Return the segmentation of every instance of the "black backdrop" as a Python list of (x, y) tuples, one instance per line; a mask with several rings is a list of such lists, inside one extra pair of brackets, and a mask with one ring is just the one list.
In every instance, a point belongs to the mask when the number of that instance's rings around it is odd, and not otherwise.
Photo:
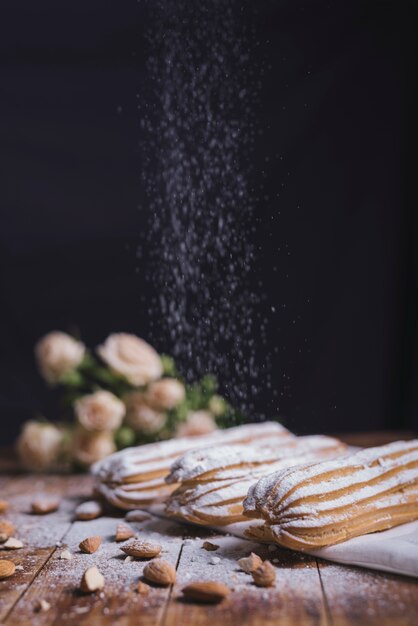
[[(384, 0), (328, 1), (279, 0), (260, 3), (254, 25), (260, 45), (259, 52), (273, 67), (262, 82), (262, 123), (268, 130), (254, 152), (254, 174), (258, 177), (266, 154), (279, 151), (285, 159), (271, 164), (265, 185), (273, 194), (280, 183), (280, 218), (271, 219), (271, 205), (258, 203), (254, 242), (260, 249), (258, 272), (264, 282), (268, 304), (280, 312), (269, 320), (267, 344), (260, 349), (272, 357), (272, 380), (278, 391), (278, 404), (268, 390), (258, 398), (258, 410), (270, 417), (278, 411), (297, 432), (417, 427), (417, 375), (415, 217), (411, 167), (408, 163), (414, 68), (411, 4)], [(143, 2), (26, 2), (2, 2), (0, 110), (1, 303), (0, 320), (1, 443), (13, 440), (20, 424), (38, 409), (53, 417), (53, 403), (34, 367), (31, 347), (39, 336), (52, 329), (79, 329), (86, 342), (95, 346), (111, 331), (122, 330), (148, 337), (151, 317), (143, 303), (152, 291), (145, 258), (138, 267), (135, 250), (146, 226), (146, 202), (140, 180), (141, 158), (137, 104), (138, 85), (146, 85), (144, 33), (147, 27), (147, 5)]]

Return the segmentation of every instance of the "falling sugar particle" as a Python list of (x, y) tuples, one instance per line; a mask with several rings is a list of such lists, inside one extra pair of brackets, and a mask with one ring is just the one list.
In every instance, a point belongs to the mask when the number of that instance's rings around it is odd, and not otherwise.
[(151, 259), (152, 270), (149, 274), (156, 296), (149, 309), (151, 321), (151, 338), (157, 347), (172, 353), (188, 381), (211, 371), (223, 382), (223, 390), (232, 402), (249, 411), (254, 411), (254, 400), (270, 374), (258, 365), (256, 344), (265, 341), (265, 324), (256, 317), (255, 304), (264, 297), (260, 285), (256, 293), (250, 285), (250, 276), (254, 272), (257, 259), (250, 235), (254, 220), (254, 196), (248, 183), (255, 137), (260, 132), (254, 118), (259, 96), (258, 77), (262, 68), (254, 66), (251, 52), (255, 42), (253, 33), (242, 16), (242, 3), (235, 0), (204, 1), (192, 5), (184, 0), (161, 0), (150, 5), (151, 28), (149, 35), (148, 75), (153, 91), (153, 105), (141, 107), (143, 182), (149, 200)]

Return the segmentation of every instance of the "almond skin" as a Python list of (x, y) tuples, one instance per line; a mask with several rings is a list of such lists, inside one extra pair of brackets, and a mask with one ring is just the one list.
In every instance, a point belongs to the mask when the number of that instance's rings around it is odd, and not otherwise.
[(8, 538), (12, 536), (15, 530), (15, 528), (14, 524), (7, 520), (0, 520), (0, 543), (1, 543), (5, 542)]
[(32, 513), (42, 515), (48, 514), (56, 511), (59, 507), (60, 501), (56, 498), (40, 497), (31, 502), (31, 507)]
[(115, 538), (117, 543), (118, 542), (125, 541), (128, 539), (130, 539), (135, 536), (135, 533), (131, 527), (126, 524), (122, 522), (117, 525)]
[(185, 598), (193, 601), (211, 604), (215, 604), (222, 601), (230, 593), (230, 589), (222, 583), (215, 581), (206, 581), (202, 582), (197, 582), (191, 583), (182, 589), (183, 594)]
[(263, 562), (261, 558), (255, 553), (251, 552), (249, 556), (241, 558), (237, 562), (240, 568), (245, 572), (249, 574), (261, 566)]
[(162, 547), (158, 544), (154, 544), (150, 542), (135, 539), (120, 548), (125, 554), (138, 558), (152, 558), (157, 556), (160, 554)]
[(100, 546), (102, 542), (102, 538), (99, 536), (92, 536), (83, 540), (79, 545), (79, 549), (83, 552), (88, 554), (92, 554), (97, 551)]
[(103, 576), (100, 572), (96, 566), (88, 568), (84, 573), (80, 585), (80, 589), (85, 593), (92, 593), (96, 591), (104, 588), (105, 581)]
[(0, 513), (4, 513), (9, 507), (9, 503), (7, 501), (3, 500), (0, 499)]
[(82, 503), (76, 508), (75, 513), (75, 518), (78, 520), (90, 520), (95, 519), (101, 516), (103, 512), (102, 506), (99, 502), (91, 500), (93, 501), (87, 501)]
[(162, 586), (167, 586), (176, 582), (176, 570), (172, 564), (162, 559), (154, 559), (148, 563), (144, 568), (143, 573), (144, 578), (149, 581)]
[(10, 560), (0, 559), (0, 579), (4, 579), (9, 577), (13, 575), (15, 572), (16, 568), (15, 564), (11, 561)]
[(275, 581), (276, 577), (276, 571), (273, 565), (268, 561), (264, 561), (257, 569), (251, 572), (254, 582), (257, 586), (262, 587), (268, 587), (273, 585)]

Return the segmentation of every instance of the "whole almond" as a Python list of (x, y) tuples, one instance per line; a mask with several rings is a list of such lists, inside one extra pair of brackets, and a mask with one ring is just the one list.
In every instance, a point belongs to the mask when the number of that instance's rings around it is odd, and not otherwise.
[(140, 522), (145, 521), (151, 519), (151, 515), (143, 511), (139, 510), (131, 510), (133, 511), (129, 511), (125, 516), (125, 519), (130, 522)]
[(7, 549), (13, 550), (14, 549), (20, 549), (24, 546), (23, 542), (13, 537), (9, 537), (3, 545), (4, 548)]
[(176, 582), (176, 570), (172, 564), (162, 559), (155, 559), (151, 561), (144, 567), (143, 574), (146, 580), (162, 586), (167, 586)]
[(0, 499), (0, 513), (4, 513), (9, 507), (9, 503), (7, 501), (3, 500)]
[(135, 533), (132, 528), (128, 525), (122, 522), (117, 525), (115, 539), (116, 537), (116, 542), (126, 541), (126, 540), (131, 538), (135, 536)]
[(0, 543), (1, 543), (5, 542), (8, 538), (12, 536), (15, 530), (15, 528), (14, 524), (7, 520), (0, 520)]
[(263, 562), (261, 558), (255, 553), (251, 552), (249, 556), (241, 558), (237, 562), (241, 569), (248, 574), (252, 572), (261, 566)]
[(102, 538), (99, 536), (92, 536), (87, 538), (80, 542), (79, 547), (81, 551), (88, 554), (92, 554), (97, 551), (100, 546), (102, 542)]
[(220, 602), (230, 593), (230, 589), (222, 583), (215, 581), (206, 581), (202, 582), (197, 582), (191, 583), (182, 589), (183, 594), (186, 599), (188, 599), (199, 602), (213, 604)]
[(215, 551), (219, 549), (219, 545), (211, 543), (212, 542), (206, 541), (205, 541), (202, 546), (203, 548), (204, 549), (208, 551)]
[(0, 579), (4, 579), (9, 577), (13, 575), (15, 572), (16, 568), (15, 564), (11, 561), (9, 560), (1, 559), (0, 562)]
[(257, 569), (251, 572), (254, 582), (257, 586), (262, 587), (268, 587), (274, 584), (276, 577), (276, 571), (273, 565), (268, 561), (264, 561)]
[(155, 544), (147, 541), (142, 541), (138, 539), (134, 539), (120, 548), (125, 554), (138, 558), (152, 558), (158, 556), (160, 553), (162, 548), (159, 544)]
[(55, 498), (47, 497), (39, 497), (32, 501), (31, 506), (32, 513), (37, 514), (43, 515), (48, 514), (54, 512), (58, 509), (60, 504), (59, 499)]
[(86, 593), (91, 593), (104, 588), (105, 580), (103, 576), (95, 565), (85, 570), (80, 585), (80, 590)]
[(102, 506), (99, 502), (91, 500), (93, 501), (87, 501), (82, 503), (76, 508), (75, 512), (75, 516), (77, 520), (90, 520), (95, 519), (101, 516), (103, 512)]

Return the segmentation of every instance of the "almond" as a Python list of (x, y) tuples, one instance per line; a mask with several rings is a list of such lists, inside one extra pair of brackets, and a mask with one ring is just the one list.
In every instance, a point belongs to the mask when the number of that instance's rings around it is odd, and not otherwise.
[(162, 549), (160, 545), (151, 543), (151, 542), (135, 539), (127, 544), (120, 548), (125, 554), (138, 558), (152, 558), (159, 555)]
[(131, 510), (133, 511), (129, 511), (125, 516), (125, 519), (130, 522), (140, 522), (145, 521), (151, 519), (151, 515), (143, 511), (139, 510)]
[(9, 560), (1, 559), (0, 562), (0, 579), (4, 579), (9, 577), (13, 575), (15, 572), (16, 567), (14, 563), (13, 562)]
[(125, 541), (135, 536), (135, 533), (132, 528), (128, 525), (122, 522), (117, 525), (115, 538), (117, 543), (118, 542)]
[(75, 512), (75, 516), (77, 520), (90, 520), (95, 519), (101, 516), (103, 512), (102, 506), (99, 502), (91, 500), (93, 501), (87, 501), (82, 503), (76, 508)]
[(7, 520), (0, 520), (0, 543), (4, 543), (7, 539), (13, 535), (15, 528), (14, 524), (10, 522)]
[(51, 608), (51, 604), (47, 601), (43, 599), (42, 599), (37, 602), (35, 611), (36, 610), (38, 612), (47, 612)]
[(137, 587), (137, 592), (142, 595), (148, 595), (150, 590), (150, 587), (143, 582), (141, 581), (139, 581)]
[(104, 588), (105, 581), (103, 576), (95, 565), (85, 570), (80, 585), (80, 590), (86, 593), (91, 593)]
[(195, 582), (190, 584), (183, 588), (183, 594), (186, 599), (188, 599), (199, 602), (214, 604), (220, 602), (230, 593), (230, 589), (222, 583), (215, 581), (206, 581), (202, 582)]
[(7, 539), (7, 540), (3, 545), (4, 548), (13, 550), (14, 549), (20, 549), (24, 546), (23, 542), (13, 537), (11, 537)]
[(88, 554), (92, 554), (97, 551), (100, 546), (102, 542), (102, 538), (99, 536), (92, 536), (83, 540), (79, 545), (79, 549), (83, 552)]
[(41, 515), (48, 514), (54, 512), (58, 509), (60, 503), (58, 499), (44, 496), (36, 499), (31, 503), (31, 507), (32, 513)]
[(216, 551), (218, 548), (219, 550), (219, 545), (211, 543), (212, 542), (206, 541), (205, 541), (202, 546), (202, 548), (208, 551)]
[(176, 582), (176, 571), (174, 566), (170, 563), (162, 559), (154, 559), (145, 565), (143, 572), (145, 579), (161, 586), (167, 586)]
[(59, 557), (62, 560), (70, 560), (74, 557), (68, 549), (64, 549), (61, 553)]
[(276, 577), (276, 571), (273, 565), (268, 561), (264, 561), (257, 569), (251, 572), (254, 582), (257, 586), (262, 587), (268, 587), (274, 584)]
[(3, 500), (0, 499), (0, 513), (4, 513), (9, 507), (9, 503), (7, 501)]
[(249, 574), (261, 566), (263, 562), (261, 558), (255, 553), (251, 552), (249, 556), (241, 558), (237, 562), (240, 568), (245, 572)]

